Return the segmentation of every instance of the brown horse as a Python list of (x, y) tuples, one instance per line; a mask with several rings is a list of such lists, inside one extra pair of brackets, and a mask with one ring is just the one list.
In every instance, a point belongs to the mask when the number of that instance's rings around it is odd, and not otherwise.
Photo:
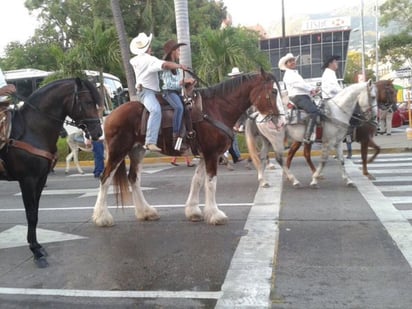
[[(372, 162), (380, 152), (380, 147), (375, 143), (374, 138), (376, 134), (376, 123), (374, 122), (360, 120), (358, 125), (356, 126), (353, 134), (354, 136), (353, 140), (360, 143), (362, 166), (363, 175), (367, 176), (371, 180), (375, 179), (374, 176), (369, 173), (367, 168), (367, 164)], [(391, 80), (382, 80), (375, 83), (377, 90), (377, 102), (378, 106), (384, 106), (388, 107), (389, 105), (396, 109), (397, 97), (397, 92)], [(303, 142), (295, 142), (290, 147), (286, 163), (288, 168), (290, 168), (291, 163), (297, 151)], [(305, 144), (304, 147), (303, 154), (312, 172), (314, 173), (316, 169), (311, 159), (311, 144)], [(372, 155), (369, 159), (368, 157), (368, 149), (370, 146), (374, 151)], [(359, 120), (359, 116), (353, 117)]]
[[(204, 217), (208, 224), (224, 224), (227, 220), (226, 214), (219, 209), (215, 199), (217, 178), (218, 158), (230, 147), (233, 137), (233, 125), (246, 109), (252, 104), (257, 105), (269, 112), (278, 114), (276, 103), (276, 91), (273, 87), (275, 80), (274, 76), (261, 70), (258, 74), (246, 74), (223, 82), (210, 88), (197, 90), (198, 98), (191, 111), (192, 129), (192, 153), (200, 152), (200, 161), (193, 176), (189, 195), (186, 202), (185, 215), (190, 221), (200, 221)], [(131, 197), (135, 210), (135, 214), (138, 220), (158, 220), (159, 216), (156, 210), (145, 200), (140, 186), (141, 180), (142, 162), (146, 152), (144, 148), (145, 136), (141, 129), (144, 106), (138, 102), (128, 102), (115, 109), (107, 118), (104, 125), (105, 139), (107, 154), (106, 166), (101, 178), (99, 192), (94, 209), (93, 218), (94, 223), (99, 226), (111, 226), (114, 222), (107, 206), (107, 194), (109, 186), (112, 181), (116, 189), (118, 199), (124, 204), (130, 198), (129, 185), (132, 189)], [(172, 143), (172, 128), (163, 128), (160, 133), (157, 145), (162, 149), (162, 153), (175, 156), (182, 156), (184, 152), (174, 150)], [(199, 205), (200, 185), (205, 186), (205, 205), (203, 215)], [(127, 175), (125, 160), (127, 155), (130, 160), (129, 170)]]

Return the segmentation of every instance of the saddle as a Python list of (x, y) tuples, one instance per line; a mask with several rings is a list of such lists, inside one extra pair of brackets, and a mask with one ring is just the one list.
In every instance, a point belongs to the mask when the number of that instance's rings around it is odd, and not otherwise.
[[(193, 155), (199, 155), (199, 151), (195, 136), (195, 132), (193, 129), (193, 123), (199, 122), (203, 120), (202, 113), (202, 99), (200, 93), (196, 91), (193, 91), (190, 97), (185, 94), (183, 98), (184, 110), (182, 126), (180, 134), (182, 141), (181, 151), (184, 151), (190, 147)], [(163, 98), (161, 94), (157, 94), (156, 97), (160, 103), (162, 112), (161, 131), (160, 135), (163, 137), (163, 148), (166, 153), (170, 147), (165, 146), (170, 143), (165, 138), (167, 135), (165, 130), (173, 127), (174, 108)], [(147, 128), (147, 121), (150, 113), (144, 108), (142, 115), (140, 129), (139, 127), (140, 134), (145, 135)], [(170, 153), (170, 155), (176, 155), (176, 153)], [(170, 136), (170, 142), (172, 142), (172, 138)]]
[(4, 102), (0, 102), (0, 150), (4, 147), (8, 140), (10, 136), (11, 130), (11, 111), (9, 108), (11, 102), (10, 101), (6, 101)]
[[(10, 136), (11, 130), (11, 122), (12, 114), (9, 108), (11, 102), (9, 101), (3, 101), (5, 102), (0, 102), (0, 150), (7, 144)], [(0, 175), (6, 172), (6, 169), (4, 165), (4, 161), (0, 158)]]

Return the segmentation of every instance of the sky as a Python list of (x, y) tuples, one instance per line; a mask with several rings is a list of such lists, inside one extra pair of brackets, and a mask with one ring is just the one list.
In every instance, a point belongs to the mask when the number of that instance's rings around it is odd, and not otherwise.
[(11, 0), (7, 1), (7, 4), (4, 4), (5, 0), (2, 0), (2, 11), (3, 13), (0, 19), (0, 27), (1, 31), (0, 40), (0, 56), (3, 52), (4, 47), (5, 48), (7, 44), (13, 41), (20, 41), (24, 43), (28, 38), (34, 35), (34, 30), (37, 26), (37, 22), (35, 17), (29, 15), (29, 11), (25, 8), (24, 4), (25, 0)]
[[(282, 12), (282, 0), (224, 0), (223, 1), (232, 17), (233, 23), (234, 26), (241, 25), (255, 25), (258, 23), (264, 27), (276, 20), (281, 20)], [(283, 0), (284, 4), (285, 16), (293, 16), (329, 12), (335, 9), (343, 7), (361, 6), (361, 0), (347, 0), (343, 1), (325, 0)], [(363, 3), (369, 2), (372, 0), (364, 0)]]
[[(223, 0), (229, 12), (232, 16), (233, 26), (244, 25), (253, 25), (260, 24), (266, 27), (275, 21), (281, 19), (281, 0)], [(8, 0), (6, 6), (8, 14), (2, 14), (0, 21), (0, 28), (2, 32), (0, 39), (0, 55), (2, 55), (4, 47), (9, 43), (13, 41), (19, 41), (23, 43), (33, 34), (37, 24), (36, 18), (29, 15), (28, 11), (24, 6), (24, 0)], [(284, 0), (285, 16), (294, 16), (303, 14), (307, 14), (327, 12), (343, 6), (360, 6), (361, 0), (346, 0), (342, 2), (331, 0)], [(374, 0), (364, 0), (364, 2), (372, 1)]]

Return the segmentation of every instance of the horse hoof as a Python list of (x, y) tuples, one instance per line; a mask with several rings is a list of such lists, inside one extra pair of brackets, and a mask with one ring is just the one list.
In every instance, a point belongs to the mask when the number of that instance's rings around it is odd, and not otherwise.
[(293, 187), (298, 188), (302, 187), (301, 186), (300, 182), (299, 181), (294, 183), (293, 182)]
[(43, 256), (43, 257), (47, 257), (48, 255), (47, 251), (42, 247), (39, 249), (40, 254), (44, 255)]
[(199, 215), (194, 215), (190, 216), (189, 220), (192, 222), (199, 222), (203, 221), (203, 216)]
[(376, 179), (373, 175), (369, 174), (368, 174), (364, 176), (368, 176), (366, 177), (370, 180), (376, 180)]
[(264, 183), (260, 186), (264, 188), (269, 188), (270, 186), (270, 184), (268, 183)]
[(43, 256), (39, 258), (34, 258), (34, 261), (37, 267), (40, 268), (44, 268), (48, 267), (49, 264), (48, 263), (46, 257)]
[(312, 183), (311, 182), (310, 187), (314, 189), (318, 189), (319, 187), (320, 186), (316, 183)]
[(156, 221), (160, 219), (160, 217), (157, 213), (155, 214), (149, 214), (142, 217), (138, 217), (136, 218), (140, 221)]
[(347, 182), (347, 187), (349, 187), (354, 188), (355, 186), (355, 184), (351, 181), (349, 182)]

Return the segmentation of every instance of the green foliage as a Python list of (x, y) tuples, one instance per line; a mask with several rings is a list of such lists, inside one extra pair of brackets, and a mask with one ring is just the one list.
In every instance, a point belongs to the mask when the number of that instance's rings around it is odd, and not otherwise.
[(396, 35), (386, 36), (379, 40), (379, 44), (381, 56), (390, 56), (391, 61), (393, 64), (395, 69), (402, 67), (405, 63), (409, 61), (409, 65), (411, 65), (412, 53), (412, 35), (405, 32)]
[(228, 28), (221, 30), (214, 30), (210, 29), (206, 30), (194, 38), (193, 43), (194, 56), (193, 63), (199, 76), (206, 82), (210, 84), (218, 83), (225, 79), (233, 67), (238, 67), (244, 72), (255, 71), (262, 67), (267, 70), (270, 67), (265, 54), (260, 51), (258, 47), (258, 36), (256, 32), (242, 28)]
[(379, 21), (382, 26), (388, 26), (392, 22), (397, 22), (401, 29), (407, 32), (412, 31), (412, 18), (411, 20), (412, 12), (412, 6), (410, 0), (386, 0), (379, 8), (381, 16)]

